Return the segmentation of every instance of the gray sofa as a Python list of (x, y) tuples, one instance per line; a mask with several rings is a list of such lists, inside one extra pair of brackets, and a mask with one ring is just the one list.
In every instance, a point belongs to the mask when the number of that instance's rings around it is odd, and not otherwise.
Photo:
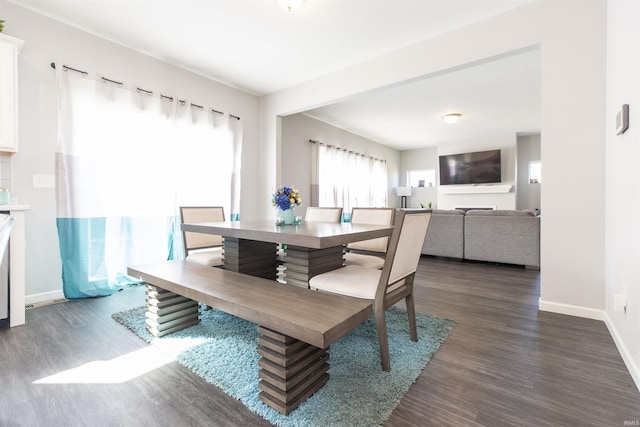
[(435, 209), (432, 213), (427, 232), (423, 246), (422, 253), (427, 255), (447, 257), (460, 259), (464, 258), (464, 223), (465, 215), (464, 211), (458, 210), (439, 210)]
[(433, 212), (423, 247), (422, 253), (426, 255), (441, 256), (473, 260), (524, 265), (529, 268), (540, 269), (540, 218), (535, 212), (527, 210), (520, 211), (514, 210), (470, 210), (466, 212), (458, 211), (435, 210)]

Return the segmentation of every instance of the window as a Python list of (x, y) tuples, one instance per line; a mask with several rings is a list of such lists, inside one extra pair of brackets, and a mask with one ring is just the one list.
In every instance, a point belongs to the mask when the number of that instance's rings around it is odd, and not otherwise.
[(410, 187), (431, 187), (435, 186), (436, 178), (436, 174), (434, 169), (426, 169), (422, 170), (409, 170), (407, 173), (408, 183)]
[(529, 164), (529, 183), (532, 184), (536, 184), (541, 183), (541, 161), (530, 161)]

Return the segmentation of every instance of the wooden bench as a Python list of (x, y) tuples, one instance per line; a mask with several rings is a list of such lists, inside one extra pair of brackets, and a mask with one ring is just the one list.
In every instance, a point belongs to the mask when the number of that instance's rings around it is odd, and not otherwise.
[(258, 324), (259, 337), (260, 399), (269, 406), (286, 415), (325, 384), (329, 380), (328, 346), (371, 316), (372, 308), (369, 302), (347, 297), (322, 293), (261, 278), (231, 271), (182, 261), (168, 261), (160, 263), (129, 267), (128, 274), (147, 283), (147, 329), (157, 337), (198, 323), (198, 302)]

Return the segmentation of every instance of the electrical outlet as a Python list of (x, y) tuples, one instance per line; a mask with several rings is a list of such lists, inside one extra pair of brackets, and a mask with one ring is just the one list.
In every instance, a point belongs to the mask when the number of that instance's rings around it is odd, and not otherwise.
[(617, 311), (621, 311), (626, 313), (627, 302), (626, 295), (624, 294), (616, 294), (614, 297), (614, 309)]
[(33, 174), (33, 188), (55, 188), (55, 175), (49, 175)]

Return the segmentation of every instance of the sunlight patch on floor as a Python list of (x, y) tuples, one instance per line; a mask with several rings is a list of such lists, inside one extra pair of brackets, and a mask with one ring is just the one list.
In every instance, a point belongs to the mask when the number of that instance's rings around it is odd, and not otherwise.
[(34, 381), (34, 384), (114, 384), (127, 382), (174, 361), (181, 352), (193, 346), (205, 342), (204, 338), (194, 339), (188, 338), (180, 339), (164, 339), (144, 348), (106, 361), (102, 360), (89, 362), (77, 367)]

